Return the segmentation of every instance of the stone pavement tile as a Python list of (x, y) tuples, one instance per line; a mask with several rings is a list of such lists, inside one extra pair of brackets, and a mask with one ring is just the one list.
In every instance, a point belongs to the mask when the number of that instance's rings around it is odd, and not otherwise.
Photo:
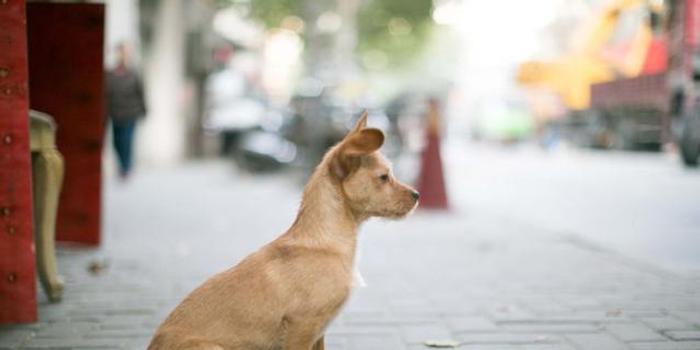
[(677, 342), (669, 341), (664, 342), (637, 342), (629, 343), (631, 349), (636, 350), (700, 350), (700, 341)]
[(421, 312), (431, 312), (435, 309), (433, 305), (429, 301), (424, 298), (398, 298), (390, 300), (388, 304), (391, 309), (412, 312), (410, 311)]
[(346, 338), (346, 349), (349, 350), (404, 350), (406, 347), (397, 334), (365, 334), (363, 335), (358, 335)]
[(437, 314), (402, 314), (404, 315), (398, 314), (394, 314), (388, 319), (393, 320), (393, 324), (400, 325), (413, 325), (420, 324), (441, 322), (441, 317)]
[(624, 313), (631, 318), (659, 317), (667, 315), (667, 310), (666, 305), (662, 305), (652, 310), (623, 310)]
[[(683, 309), (683, 304), (670, 298), (665, 300), (650, 299), (645, 297), (640, 300), (621, 300), (612, 306), (620, 308), (631, 315), (639, 317), (645, 316), (647, 315), (652, 316), (655, 314), (663, 314), (666, 310), (679, 309)], [(650, 291), (654, 289), (647, 289)]]
[(423, 325), (415, 325), (403, 326), (401, 327), (402, 339), (409, 344), (420, 344), (428, 340), (441, 340), (452, 339), (452, 334), (444, 325), (438, 324), (425, 324)]
[(520, 306), (512, 304), (501, 304), (492, 307), (486, 312), (488, 316), (492, 319), (496, 321), (505, 321), (514, 320), (529, 319), (536, 318), (536, 313), (535, 313)]
[(400, 316), (395, 313), (372, 311), (363, 311), (349, 310), (342, 313), (334, 323), (353, 325), (399, 325), (422, 324), (434, 322), (438, 322), (440, 318), (436, 315), (432, 314), (427, 315), (423, 314), (414, 314), (400, 313)]
[(23, 329), (18, 327), (12, 326), (4, 326), (0, 328), (0, 349), (13, 349), (18, 347), (24, 343), (34, 335), (34, 331), (30, 329)]
[(355, 309), (345, 308), (336, 319), (333, 323), (386, 323), (391, 321), (391, 317), (390, 317), (388, 312), (384, 312), (372, 309)]
[(129, 339), (125, 347), (125, 349), (146, 349), (150, 343), (152, 337), (150, 335), (147, 337), (137, 337)]
[(534, 312), (538, 314), (563, 313), (573, 312), (574, 308), (556, 303), (552, 302), (547, 303), (537, 304), (527, 304), (527, 309)]
[(503, 323), (499, 324), (501, 328), (508, 332), (517, 333), (575, 333), (579, 332), (586, 333), (596, 332), (602, 328), (600, 325), (587, 323), (546, 323), (542, 322), (528, 323), (517, 322), (519, 323)]
[(548, 334), (542, 334), (538, 333), (534, 334), (518, 333), (460, 333), (456, 335), (456, 339), (467, 344), (487, 344), (491, 343), (502, 344), (525, 344), (548, 343), (559, 343), (563, 342), (562, 338), (556, 335)]
[(37, 322), (38, 323), (24, 324), (10, 324), (0, 325), (0, 332), (15, 330), (36, 330), (40, 328), (41, 324)]
[(509, 344), (466, 344), (461, 346), (457, 349), (462, 350), (516, 350), (517, 348), (516, 346)]
[[(440, 314), (436, 310), (428, 308), (429, 309), (421, 310), (396, 309), (391, 311), (391, 316), (392, 316), (399, 320), (411, 321), (411, 323), (423, 323), (440, 320)], [(417, 321), (424, 320), (421, 322)]]
[(675, 311), (671, 313), (682, 319), (687, 321), (696, 327), (700, 327), (700, 311)]
[[(50, 348), (48, 349), (55, 350), (67, 350), (71, 349), (88, 350), (128, 350), (137, 349), (141, 350), (145, 348), (139, 348), (126, 346), (126, 347), (103, 346), (94, 346), (96, 347), (88, 346), (84, 347), (80, 346), (82, 347), (70, 348)], [(29, 349), (32, 350), (46, 350), (43, 348), (37, 348), (35, 349)], [(26, 348), (20, 348), (23, 350)]]
[[(460, 350), (517, 350), (521, 349), (518, 346), (509, 344), (464, 344), (455, 349)], [(412, 350), (428, 350), (433, 349), (427, 347), (424, 345), (412, 345), (407, 349)]]
[(100, 308), (96, 307), (75, 309), (68, 312), (68, 314), (71, 319), (78, 317), (91, 316), (105, 316), (109, 317), (113, 316), (130, 315), (141, 315), (148, 316), (153, 315), (157, 310), (153, 308), (139, 307), (130, 307), (115, 306), (113, 307)]
[(443, 301), (441, 301), (434, 304), (433, 311), (438, 314), (446, 316), (457, 316), (461, 315), (470, 314), (475, 315), (483, 313), (483, 306), (475, 303), (466, 303), (463, 301), (457, 301), (451, 305)]
[(97, 330), (89, 332), (83, 337), (91, 339), (94, 338), (105, 338), (109, 339), (126, 338), (132, 339), (142, 337), (150, 337), (153, 333), (153, 331), (149, 329), (142, 329), (138, 330), (134, 329), (129, 329), (125, 330)]
[(632, 320), (624, 314), (612, 313), (605, 311), (571, 311), (573, 312), (546, 314), (542, 314), (532, 317), (517, 318), (510, 320), (502, 320), (498, 323), (516, 322), (541, 323), (561, 323), (574, 324), (581, 323), (585, 324), (598, 323), (627, 323)]
[(74, 349), (103, 348), (123, 348), (127, 343), (127, 339), (93, 339), (71, 338), (42, 338), (40, 339), (32, 339), (26, 342), (24, 346), (22, 346), (21, 350), (49, 349), (53, 350)]
[(565, 336), (578, 350), (616, 350), (629, 349), (627, 345), (617, 339), (606, 333), (600, 333), (578, 334), (569, 334)]
[(398, 333), (399, 330), (397, 326), (391, 325), (392, 326), (386, 325), (381, 326), (373, 325), (341, 325), (332, 324), (325, 333), (331, 335), (346, 336), (358, 335), (379, 334), (391, 334)]
[(70, 306), (66, 304), (61, 303), (57, 304), (49, 304), (39, 305), (38, 312), (38, 317), (39, 321), (44, 322), (63, 322), (69, 320), (69, 316), (67, 315), (67, 311)]
[[(484, 303), (479, 298), (475, 298), (469, 295), (465, 296), (460, 293), (459, 294), (443, 292), (439, 295), (426, 295), (431, 299), (431, 304), (436, 311), (443, 315), (455, 316), (462, 314), (474, 314), (480, 312), (484, 307)], [(461, 286), (451, 287), (457, 290), (461, 289)], [(429, 293), (439, 293), (434, 289)]]
[(520, 345), (516, 348), (519, 350), (575, 350), (575, 348), (568, 344), (561, 343), (557, 344), (532, 344)]
[(674, 331), (669, 331), (665, 332), (665, 334), (674, 340), (679, 341), (684, 341), (695, 340), (700, 341), (700, 330), (687, 330), (685, 331), (678, 330)]
[(662, 341), (667, 339), (667, 338), (648, 327), (642, 324), (636, 323), (631, 323), (627, 324), (614, 324), (606, 325), (605, 328), (612, 334), (618, 338), (626, 342), (639, 341)]
[(99, 323), (100, 329), (108, 330), (131, 329), (140, 329), (146, 326), (153, 326), (157, 321), (146, 315), (113, 315), (113, 316), (106, 318)]
[(85, 315), (73, 316), (72, 316), (63, 321), (57, 321), (53, 323), (65, 322), (69, 322), (82, 323), (84, 322), (89, 323), (98, 323), (104, 322), (104, 320), (108, 318), (108, 316), (102, 315), (95, 315), (83, 314)]
[(495, 331), (499, 329), (493, 322), (486, 318), (482, 317), (470, 317), (466, 316), (460, 317), (455, 317), (451, 316), (449, 317), (445, 317), (446, 322), (452, 331), (457, 332), (482, 332)]
[(42, 326), (36, 333), (36, 338), (57, 338), (80, 337), (88, 332), (99, 328), (99, 324), (88, 322), (69, 322), (67, 323), (50, 323)]
[(676, 330), (681, 330), (690, 329), (691, 325), (687, 322), (679, 319), (669, 315), (664, 316), (656, 317), (643, 317), (638, 319), (651, 328), (657, 331)]
[(339, 337), (327, 336), (324, 338), (325, 344), (325, 348), (329, 350), (345, 350), (346, 348), (346, 339), (342, 337)]
[(601, 308), (601, 302), (596, 298), (591, 296), (581, 295), (570, 295), (557, 295), (556, 299), (560, 304), (565, 306), (573, 310), (596, 310)]

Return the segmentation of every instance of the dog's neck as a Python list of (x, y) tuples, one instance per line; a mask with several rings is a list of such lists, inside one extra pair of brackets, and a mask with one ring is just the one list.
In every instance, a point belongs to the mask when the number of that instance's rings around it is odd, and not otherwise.
[(355, 215), (346, 202), (340, 184), (332, 178), (330, 172), (321, 164), (314, 173), (305, 188), (301, 204), (296, 220), (288, 232), (289, 236), (299, 243), (338, 251), (352, 261), (354, 257), (357, 239), (357, 232), (361, 223), (367, 218)]

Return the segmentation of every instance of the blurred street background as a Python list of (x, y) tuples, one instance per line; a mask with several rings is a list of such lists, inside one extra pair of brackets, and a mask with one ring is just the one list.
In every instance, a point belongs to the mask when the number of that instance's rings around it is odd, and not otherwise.
[(700, 349), (700, 103), (700, 1), (692, 0), (283, 0), (106, 0), (105, 71), (119, 65), (124, 46), (131, 66), (141, 77), (146, 114), (135, 123), (132, 166), (125, 171), (113, 149), (112, 123), (107, 123), (102, 160), (101, 246), (59, 245), (57, 266), (66, 283), (62, 302), (51, 303), (39, 293), (39, 323), (0, 327), (0, 349), (144, 349), (158, 324), (187, 293), (211, 275), (230, 266), (284, 231), (294, 220), (304, 182), (329, 146), (339, 141), (363, 110), (369, 111), (369, 125), (383, 130), (387, 140), (381, 151), (392, 160), (397, 177), (411, 184), (438, 177), (445, 180), (421, 195), (446, 204), (420, 209), (403, 221), (372, 220), (361, 229), (359, 267), (365, 281), (327, 333), (328, 349), (424, 349), (433, 341), (445, 341), (460, 349)]
[[(370, 111), (370, 125), (381, 128), (388, 136), (383, 151), (394, 161), (397, 173), (408, 182), (418, 183), (429, 99), (439, 101), (441, 136), (448, 181), (447, 196), (456, 205), (465, 198), (480, 197), (479, 206), (538, 223), (557, 232), (583, 235), (603, 245), (664, 264), (697, 267), (700, 257), (694, 249), (700, 227), (700, 178), (694, 167), (700, 147), (696, 106), (697, 65), (695, 3), (680, 1), (602, 0), (588, 1), (537, 0), (525, 3), (505, 1), (420, 0), (409, 3), (395, 0), (322, 2), (233, 1), (189, 2), (127, 1), (107, 2), (106, 67), (114, 66), (119, 43), (129, 45), (134, 64), (143, 72), (148, 112), (136, 132), (134, 177), (149, 168), (175, 168), (194, 160), (215, 159), (252, 176), (280, 174), (301, 185), (327, 148), (339, 140), (363, 109)], [(113, 150), (105, 146), (105, 183), (115, 182), (116, 164)]]

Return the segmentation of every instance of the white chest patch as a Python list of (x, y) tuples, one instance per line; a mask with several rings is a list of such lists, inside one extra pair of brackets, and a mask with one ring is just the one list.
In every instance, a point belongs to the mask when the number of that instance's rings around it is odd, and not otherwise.
[(361, 248), (358, 247), (354, 261), (353, 272), (353, 279), (352, 284), (353, 288), (364, 287), (368, 286), (367, 285), (359, 270), (359, 263), (361, 256)]

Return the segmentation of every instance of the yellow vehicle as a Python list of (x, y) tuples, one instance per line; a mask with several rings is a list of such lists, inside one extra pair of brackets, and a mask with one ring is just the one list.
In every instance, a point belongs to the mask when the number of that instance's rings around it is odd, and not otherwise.
[[(557, 94), (569, 111), (579, 111), (587, 109), (590, 104), (590, 89), (592, 84), (610, 81), (618, 77), (630, 77), (639, 75), (643, 70), (645, 61), (654, 37), (654, 27), (663, 17), (663, 8), (662, 1), (631, 0), (615, 0), (598, 14), (582, 24), (577, 36), (584, 39), (574, 43), (571, 52), (557, 59), (549, 61), (532, 61), (523, 63), (518, 67), (517, 78), (518, 83), (528, 88), (532, 93), (551, 92)], [(551, 116), (538, 116), (542, 119), (551, 119)]]

